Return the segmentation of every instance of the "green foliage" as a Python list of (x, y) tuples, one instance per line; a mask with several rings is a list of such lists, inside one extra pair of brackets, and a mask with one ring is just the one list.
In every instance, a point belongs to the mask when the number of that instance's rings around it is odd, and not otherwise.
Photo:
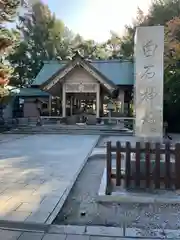
[(135, 31), (137, 26), (156, 25), (165, 25), (165, 52), (164, 59), (165, 63), (164, 78), (164, 99), (165, 103), (164, 112), (165, 120), (168, 120), (170, 126), (175, 127), (175, 129), (171, 128), (171, 130), (180, 130), (180, 124), (179, 126), (180, 118), (180, 58), (180, 0), (154, 0), (150, 7), (147, 15), (144, 14), (141, 9), (137, 8), (137, 14), (136, 18), (130, 26), (125, 26), (125, 35), (121, 37), (115, 36), (112, 35), (110, 40), (107, 43), (111, 50), (111, 58), (121, 57), (125, 59), (133, 59), (134, 47), (134, 37)]
[[(12, 22), (16, 16), (17, 14), (18, 7), (20, 6), (21, 1), (19, 0), (1, 0), (0, 3), (0, 76), (1, 80), (0, 89), (0, 101), (2, 102), (5, 96), (9, 94), (9, 93), (6, 87), (5, 87), (8, 83), (13, 70), (8, 61), (6, 61), (6, 57), (9, 53), (13, 51), (13, 48), (17, 43), (19, 39), (19, 36), (16, 30), (10, 30), (5, 27), (6, 22)], [(2, 79), (6, 80), (5, 82), (6, 84), (2, 83)]]
[(108, 58), (108, 53), (107, 55), (106, 50), (102, 44), (98, 44), (91, 40), (84, 40), (79, 34), (75, 35), (65, 26), (63, 22), (55, 17), (50, 11), (47, 5), (39, 2), (33, 6), (32, 11), (32, 17), (30, 20), (29, 16), (20, 17), (21, 26), (20, 24), (19, 28), (23, 37), (23, 41), (16, 48), (14, 53), (10, 54), (8, 58), (15, 70), (12, 78), (11, 79), (11, 85), (22, 86), (31, 84), (33, 80), (36, 76), (40, 70), (42, 66), (44, 61), (54, 60), (58, 59), (63, 60), (71, 59), (75, 51), (79, 50), (80, 54), (86, 58), (97, 59), (103, 59)]
[(178, 17), (180, 14), (180, 1), (178, 0), (154, 0), (151, 6), (150, 5), (149, 13), (147, 17), (148, 23), (148, 25), (158, 25), (156, 24), (164, 25), (169, 21), (173, 19), (171, 18)]
[(164, 59), (165, 63), (164, 78), (164, 119), (169, 121), (170, 130), (175, 131), (180, 131), (180, 127), (179, 123), (180, 119), (180, 84), (179, 80), (180, 76), (180, 20), (180, 0), (155, 0), (152, 4), (146, 17), (146, 24), (151, 25), (156, 25), (160, 24), (165, 26), (165, 50)]
[(20, 6), (21, 1), (19, 0), (1, 0), (0, 3), (0, 24), (2, 24), (6, 22), (12, 22), (16, 16), (18, 7)]
[(19, 28), (23, 37), (23, 41), (17, 47), (15, 52), (9, 56), (9, 60), (14, 68), (15, 70), (14, 75), (11, 80), (11, 84), (21, 86), (30, 84), (36, 76), (40, 70), (44, 61), (56, 59), (58, 57), (64, 60), (69, 52), (69, 46), (66, 40), (70, 36), (67, 36), (69, 33), (65, 27), (63, 22), (57, 19), (50, 11), (47, 5), (39, 2), (33, 6), (32, 11), (32, 15), (31, 19), (25, 16), (20, 18), (21, 24)]

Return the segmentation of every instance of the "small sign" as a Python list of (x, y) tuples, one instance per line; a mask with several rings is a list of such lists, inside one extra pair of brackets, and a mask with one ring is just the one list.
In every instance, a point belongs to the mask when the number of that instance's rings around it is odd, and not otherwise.
[(113, 104), (112, 103), (108, 103), (107, 108), (109, 110), (113, 110), (114, 108)]
[(24, 99), (20, 98), (19, 99), (19, 104), (24, 104)]

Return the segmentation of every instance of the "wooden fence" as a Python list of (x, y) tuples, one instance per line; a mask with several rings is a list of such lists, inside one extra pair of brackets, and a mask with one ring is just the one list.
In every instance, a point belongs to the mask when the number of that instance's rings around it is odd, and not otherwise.
[[(148, 143), (143, 143), (137, 142), (135, 146), (136, 147), (132, 147), (130, 142), (126, 142), (125, 146), (122, 146), (120, 142), (116, 142), (116, 146), (112, 147), (111, 142), (107, 142), (107, 181), (106, 194), (111, 194), (112, 188), (112, 181), (114, 181), (117, 187), (122, 185), (129, 189), (131, 187), (136, 188), (143, 188), (148, 189), (152, 188), (159, 189), (163, 188), (168, 189), (180, 189), (180, 143), (176, 143), (172, 148), (168, 142), (162, 147), (160, 143), (152, 144)], [(114, 170), (112, 167), (112, 153), (116, 153), (116, 157), (114, 160), (116, 163), (116, 167)]]

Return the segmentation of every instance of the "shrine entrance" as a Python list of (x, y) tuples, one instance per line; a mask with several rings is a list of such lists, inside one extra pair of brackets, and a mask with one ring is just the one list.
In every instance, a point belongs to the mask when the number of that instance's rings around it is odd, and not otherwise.
[(66, 114), (68, 116), (76, 115), (81, 113), (92, 114), (96, 115), (96, 94), (94, 93), (68, 93), (66, 96), (67, 105), (65, 106), (67, 107)]
[(80, 92), (78, 93), (67, 93), (66, 96), (66, 116), (69, 123), (74, 124), (79, 122), (88, 121), (91, 119), (91, 122), (95, 123), (96, 122), (97, 112), (97, 108), (96, 93)]

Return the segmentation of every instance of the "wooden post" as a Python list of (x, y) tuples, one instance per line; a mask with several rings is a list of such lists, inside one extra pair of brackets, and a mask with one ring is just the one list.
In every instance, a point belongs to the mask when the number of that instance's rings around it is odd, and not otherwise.
[(51, 116), (51, 103), (52, 105), (51, 94), (49, 97), (49, 116)]
[(156, 143), (155, 148), (155, 176), (154, 181), (155, 187), (156, 189), (160, 189), (160, 143)]
[(110, 195), (111, 193), (111, 174), (112, 164), (111, 160), (112, 161), (111, 146), (111, 142), (107, 142), (107, 155), (106, 170), (106, 178), (107, 182), (106, 191), (106, 195)]
[(180, 143), (177, 143), (175, 146), (175, 185), (176, 189), (180, 189), (180, 173), (179, 175), (180, 167)]
[(125, 152), (126, 158), (126, 162), (125, 177), (125, 183), (127, 184), (125, 184), (127, 188), (130, 186), (131, 180), (131, 146), (130, 142), (126, 142), (126, 148), (125, 146), (126, 151)]
[(145, 170), (146, 178), (146, 188), (149, 188), (150, 186), (150, 181), (151, 183), (150, 178), (151, 177), (150, 174), (151, 174), (150, 169), (151, 165), (150, 164), (150, 144), (151, 143), (147, 142), (145, 144), (145, 164), (146, 172)]
[(119, 186), (121, 185), (121, 145), (119, 141), (117, 142), (116, 143), (116, 185)]
[(141, 147), (140, 142), (137, 142), (136, 145), (136, 159), (135, 164), (136, 168), (135, 166), (136, 170), (134, 171), (136, 171), (135, 176), (135, 183), (136, 187), (140, 187), (140, 156), (141, 158), (140, 153), (140, 149)]
[(70, 116), (74, 115), (73, 114), (73, 96), (71, 96), (70, 101)]
[(171, 144), (167, 143), (165, 145), (165, 188), (168, 189), (171, 187), (171, 172), (174, 172), (172, 171), (171, 170), (170, 154), (170, 145)]

